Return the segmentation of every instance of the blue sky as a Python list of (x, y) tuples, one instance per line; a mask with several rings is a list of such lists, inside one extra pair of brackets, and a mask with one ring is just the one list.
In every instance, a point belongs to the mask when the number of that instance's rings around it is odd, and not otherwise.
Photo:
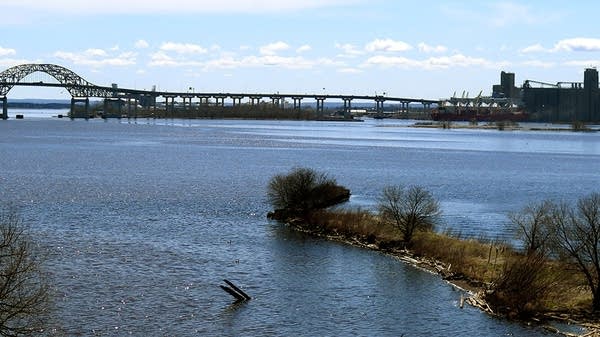
[[(394, 96), (436, 99), (467, 91), (473, 96), (483, 89), (483, 94), (490, 94), (492, 84), (498, 83), (500, 70), (515, 72), (517, 85), (528, 78), (553, 83), (560, 81), (581, 81), (585, 67), (600, 66), (600, 30), (597, 24), (600, 1), (425, 1), (359, 0), (229, 0), (211, 1), (171, 0), (167, 1), (121, 0), (84, 1), (78, 0), (0, 0), (0, 31), (0, 69), (23, 63), (55, 63), (71, 69), (92, 83), (142, 89), (155, 85), (161, 90), (184, 91), (191, 87), (196, 91), (325, 93), (330, 94), (386, 94)], [(63, 89), (14, 88), (8, 98), (43, 97), (69, 98)]]

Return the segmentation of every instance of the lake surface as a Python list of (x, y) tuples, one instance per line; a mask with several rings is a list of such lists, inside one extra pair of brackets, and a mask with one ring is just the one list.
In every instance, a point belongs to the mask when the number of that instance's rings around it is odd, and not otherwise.
[[(546, 198), (572, 201), (599, 189), (600, 133), (591, 133), (416, 129), (406, 127), (409, 122), (368, 120), (363, 123), (295, 122), (291, 121), (77, 120), (26, 117), (22, 120), (0, 121), (0, 198), (16, 207), (48, 253), (46, 267), (51, 275), (55, 293), (56, 335), (238, 336), (443, 336), (469, 335), (490, 336), (543, 336), (542, 330), (490, 317), (473, 308), (458, 309), (460, 293), (437, 276), (411, 267), (379, 253), (309, 237), (267, 220), (266, 184), (273, 175), (303, 165), (327, 172), (352, 191), (351, 205), (372, 208), (382, 188), (390, 184), (423, 185), (441, 201), (445, 219), (440, 228), (470, 236), (514, 240), (505, 214)], [(218, 286), (227, 277), (253, 296), (253, 301), (236, 306)]]

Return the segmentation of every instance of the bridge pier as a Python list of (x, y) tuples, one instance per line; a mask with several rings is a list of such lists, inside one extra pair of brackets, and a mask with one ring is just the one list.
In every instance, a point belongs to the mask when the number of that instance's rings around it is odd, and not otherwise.
[(128, 97), (128, 118), (130, 117), (131, 113), (131, 106), (133, 102), (133, 118), (136, 119), (137, 119), (138, 107), (137, 109), (138, 103), (138, 97), (136, 96), (132, 96)]
[[(113, 117), (116, 115), (117, 118), (121, 118), (122, 114), (122, 103), (120, 99), (118, 98), (105, 98), (103, 102), (103, 118)], [(117, 109), (116, 113), (113, 111), (115, 106), (116, 104)]]
[(303, 98), (304, 97), (292, 97), (293, 101), (293, 104), (294, 110), (301, 110), (301, 102)]
[(213, 97), (215, 98), (216, 102), (216, 106), (224, 107), (225, 105), (225, 98), (228, 96), (224, 95), (214, 95)]
[(70, 114), (70, 118), (72, 119), (77, 117), (76, 112), (76, 103), (80, 103), (83, 102), (84, 104), (84, 115), (83, 117), (87, 119), (90, 117), (89, 114), (89, 97), (82, 98), (78, 98), (72, 97), (71, 102)]
[(322, 96), (315, 96), (315, 98), (317, 105), (316, 109), (317, 111), (317, 118), (319, 119), (323, 118), (324, 114), (324, 102), (326, 98)]
[(134, 119), (137, 119), (138, 115), (138, 108), (139, 100), (138, 96), (135, 96), (134, 99)]
[(351, 104), (352, 98), (343, 98), (344, 108), (344, 118), (347, 119), (351, 119)]
[(282, 103), (282, 97), (278, 96), (271, 96), (271, 102), (273, 106), (273, 107), (282, 108), (283, 108)]
[(376, 114), (378, 117), (382, 117), (383, 115), (384, 109), (384, 105), (385, 99), (381, 97), (377, 97), (376, 99), (375, 97), (376, 107)]
[(428, 113), (427, 114), (431, 115), (431, 103), (425, 102), (421, 103), (423, 104), (424, 113)]
[(256, 95), (250, 95), (249, 97), (251, 106), (253, 106), (253, 107), (260, 104), (260, 100), (262, 99), (262, 96)]
[(182, 117), (189, 118), (192, 116), (193, 105), (193, 101), (194, 95), (182, 95), (181, 97), (183, 101), (183, 110), (185, 115)]
[[(172, 95), (165, 95), (165, 116), (163, 117), (167, 118), (170, 112), (172, 118), (174, 117), (175, 103), (175, 98), (178, 96)], [(171, 101), (171, 103), (168, 102)]]
[(8, 106), (7, 97), (5, 96), (1, 98), (2, 104), (2, 118), (3, 120), (7, 120), (8, 118)]
[(127, 118), (130, 119), (131, 117), (131, 97), (127, 96)]
[(241, 106), (241, 102), (244, 97), (244, 96), (233, 95), (229, 97), (231, 97), (233, 102), (233, 106), (234, 108), (240, 106)]

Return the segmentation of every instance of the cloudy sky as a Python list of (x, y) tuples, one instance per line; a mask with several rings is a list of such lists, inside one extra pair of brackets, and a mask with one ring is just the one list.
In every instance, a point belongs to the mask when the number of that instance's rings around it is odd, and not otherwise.
[[(194, 91), (327, 93), (332, 94), (386, 94), (393, 96), (437, 99), (451, 96), (454, 91), (490, 94), (492, 84), (498, 83), (500, 70), (515, 72), (518, 85), (528, 78), (553, 83), (560, 81), (581, 81), (585, 67), (600, 66), (600, 29), (596, 23), (600, 12), (600, 1), (477, 1), (317, 0), (173, 0), (156, 2), (147, 0), (47, 0), (0, 0), (0, 32), (0, 69), (23, 63), (55, 63), (71, 69), (92, 83), (142, 89), (155, 85), (161, 90), (184, 91), (192, 87)], [(18, 98), (37, 96), (68, 98), (63, 89), (14, 88), (8, 96)]]

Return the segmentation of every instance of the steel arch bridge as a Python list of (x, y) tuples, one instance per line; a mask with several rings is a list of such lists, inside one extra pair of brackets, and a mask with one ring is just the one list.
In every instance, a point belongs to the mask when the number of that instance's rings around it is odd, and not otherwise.
[[(69, 92), (72, 97), (109, 97), (114, 94), (107, 88), (94, 85), (72, 71), (62, 66), (51, 64), (22, 64), (6, 69), (0, 73), (0, 96), (6, 96), (11, 89), (27, 76), (35, 72), (42, 72), (46, 73), (54, 78), (59, 82), (59, 86), (63, 87)], [(55, 86), (51, 84), (45, 84), (48, 86)]]

